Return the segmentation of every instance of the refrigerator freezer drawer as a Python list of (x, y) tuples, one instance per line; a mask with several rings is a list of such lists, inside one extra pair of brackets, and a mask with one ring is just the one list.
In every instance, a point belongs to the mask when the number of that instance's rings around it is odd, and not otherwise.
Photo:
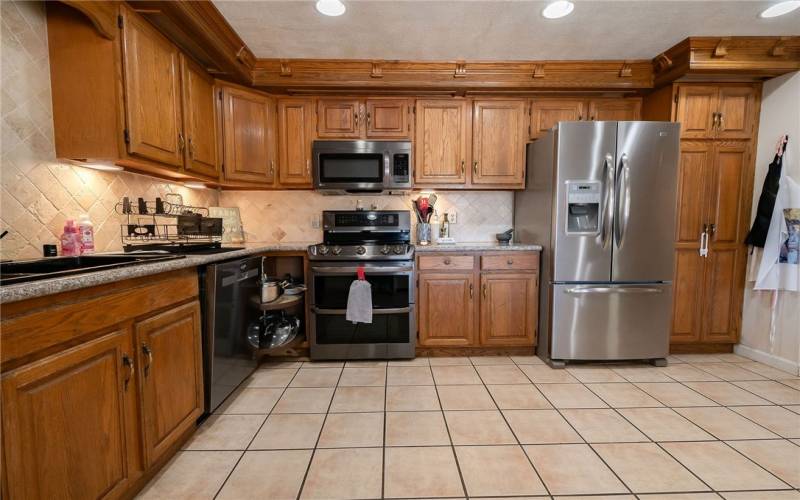
[(651, 284), (620, 285), (614, 284), (552, 284), (552, 341), (550, 358), (554, 360), (612, 360), (664, 358), (668, 356), (672, 289), (672, 283), (655, 283)]

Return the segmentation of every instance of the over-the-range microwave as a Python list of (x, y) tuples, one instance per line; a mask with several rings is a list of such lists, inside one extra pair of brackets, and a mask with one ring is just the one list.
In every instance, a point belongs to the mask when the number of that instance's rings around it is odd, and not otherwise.
[(348, 141), (314, 141), (312, 150), (314, 173), (314, 186), (316, 190), (331, 194), (362, 193), (382, 193), (392, 191), (409, 191), (412, 186), (412, 146), (410, 141), (376, 141), (358, 140)]

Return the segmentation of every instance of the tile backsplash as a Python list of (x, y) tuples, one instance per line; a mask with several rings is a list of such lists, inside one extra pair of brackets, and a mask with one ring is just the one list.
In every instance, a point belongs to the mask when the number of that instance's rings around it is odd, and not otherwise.
[[(417, 198), (418, 193), (407, 195), (358, 196), (354, 195), (334, 196), (308, 191), (221, 191), (219, 201), (222, 206), (239, 206), (246, 239), (250, 241), (267, 242), (316, 242), (322, 240), (322, 229), (315, 226), (323, 210), (340, 210), (355, 209), (357, 199), (361, 200), (365, 209), (374, 206), (378, 209), (411, 210), (411, 200)], [(436, 206), (438, 214), (455, 210), (458, 222), (451, 225), (451, 236), (462, 242), (483, 242), (494, 241), (494, 235), (513, 227), (513, 193), (500, 191), (477, 192), (437, 191), (438, 200)], [(412, 226), (415, 221), (412, 213)]]

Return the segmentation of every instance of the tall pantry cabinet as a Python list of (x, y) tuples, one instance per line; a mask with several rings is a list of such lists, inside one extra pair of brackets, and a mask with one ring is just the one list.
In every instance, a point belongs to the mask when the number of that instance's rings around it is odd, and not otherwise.
[(675, 238), (676, 255), (671, 343), (673, 351), (705, 349), (711, 351), (728, 350), (739, 338), (747, 253), (747, 249), (743, 242), (749, 228), (754, 176), (754, 158), (760, 98), (760, 84), (677, 84), (661, 89), (646, 97), (643, 104), (643, 118), (649, 120), (672, 120), (681, 123), (681, 149), (678, 179), (677, 220)]

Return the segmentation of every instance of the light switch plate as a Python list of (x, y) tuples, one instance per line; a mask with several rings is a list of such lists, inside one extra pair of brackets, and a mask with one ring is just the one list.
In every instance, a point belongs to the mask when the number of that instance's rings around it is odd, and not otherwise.
[(453, 224), (457, 223), (458, 218), (457, 217), (457, 212), (455, 211), (448, 211), (448, 219), (451, 224)]

